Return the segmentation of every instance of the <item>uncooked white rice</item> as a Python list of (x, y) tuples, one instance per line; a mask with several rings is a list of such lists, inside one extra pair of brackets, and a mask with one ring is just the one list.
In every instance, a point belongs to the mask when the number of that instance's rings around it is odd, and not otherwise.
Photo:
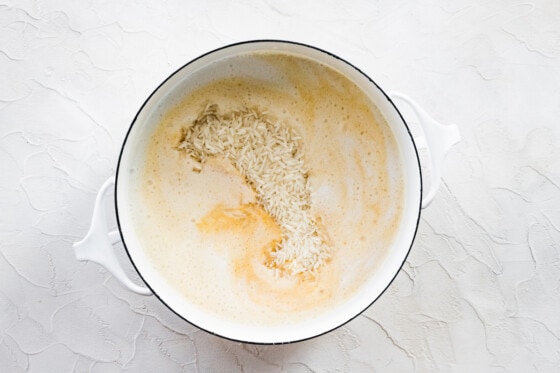
[(311, 195), (308, 179), (308, 173), (301, 150), (302, 140), (293, 129), (281, 122), (272, 120), (268, 116), (253, 109), (244, 109), (220, 115), (217, 105), (209, 104), (195, 121), (185, 131), (178, 148), (186, 150), (188, 154), (202, 165), (210, 157), (220, 156), (230, 161), (256, 192), (258, 202), (277, 223), (282, 231), (282, 239), (270, 253), (274, 261), (268, 265), (290, 275), (303, 274), (314, 274), (330, 258), (331, 250), (318, 228), (316, 219), (310, 213)]

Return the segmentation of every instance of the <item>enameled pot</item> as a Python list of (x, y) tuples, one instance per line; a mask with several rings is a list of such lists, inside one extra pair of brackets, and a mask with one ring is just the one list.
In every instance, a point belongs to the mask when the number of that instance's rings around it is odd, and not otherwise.
[[(438, 123), (408, 97), (398, 93), (385, 91), (364, 73), (348, 62), (328, 52), (311, 46), (293, 42), (270, 40), (259, 40), (239, 43), (223, 47), (203, 55), (188, 63), (175, 72), (156, 88), (141, 107), (130, 127), (122, 146), (115, 176), (110, 178), (101, 188), (96, 199), (91, 227), (84, 239), (74, 244), (77, 259), (97, 262), (108, 270), (128, 288), (134, 292), (144, 295), (154, 295), (175, 313), (189, 322), (209, 332), (226, 338), (245, 342), (269, 344), (285, 343), (304, 340), (326, 333), (344, 324), (358, 315), (373, 303), (389, 286), (404, 263), (413, 243), (418, 226), (421, 209), (427, 206), (433, 198), (439, 186), (443, 162), (447, 152), (460, 138), (457, 127)], [(206, 67), (233, 56), (263, 51), (279, 51), (300, 56), (317, 61), (338, 71), (358, 85), (378, 108), (393, 132), (404, 164), (404, 209), (398, 233), (383, 262), (354, 296), (347, 303), (311, 321), (289, 325), (265, 327), (242, 327), (234, 322), (220, 319), (191, 306), (185, 298), (178, 295), (154, 269), (143, 250), (131, 222), (129, 187), (131, 182), (130, 170), (138, 153), (144, 150), (146, 141), (162, 110), (167, 107), (187, 81), (194, 79), (210, 80)], [(118, 262), (112, 247), (119, 239), (123, 242), (128, 256), (147, 287), (140, 286), (132, 282)], [(425, 135), (414, 139), (394, 100), (409, 106), (416, 115)], [(108, 231), (103, 200), (113, 191), (118, 224), (118, 231)], [(427, 147), (430, 157), (430, 190), (424, 190), (418, 148)]]

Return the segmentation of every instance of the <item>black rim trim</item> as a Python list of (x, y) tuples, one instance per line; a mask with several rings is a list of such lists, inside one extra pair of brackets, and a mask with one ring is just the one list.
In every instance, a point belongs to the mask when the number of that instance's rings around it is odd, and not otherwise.
[[(422, 206), (423, 184), (422, 172), (417, 148), (410, 130), (404, 118), (392, 100), (378, 84), (360, 69), (351, 63), (336, 55), (320, 48), (303, 43), (276, 39), (259, 39), (234, 43), (212, 50), (197, 57), (180, 67), (171, 74), (156, 87), (139, 108), (127, 131), (120, 150), (115, 175), (114, 196), (114, 200), (118, 230), (127, 255), (137, 273), (147, 287), (151, 290), (152, 294), (170, 310), (179, 317), (190, 324), (208, 333), (231, 341), (259, 345), (278, 345), (295, 343), (313, 339), (331, 332), (345, 325), (362, 314), (376, 302), (385, 292), (390, 286), (400, 272), (412, 248), (418, 231)], [(352, 67), (377, 87), (394, 108), (401, 119), (408, 133), (415, 152), (420, 179), (420, 199), (418, 209), (418, 213), (415, 230), (409, 247), (405, 255), (403, 260), (395, 274), (380, 294), (366, 307), (358, 313), (346, 321), (339, 325), (319, 334), (305, 338), (274, 343), (275, 342), (256, 342), (232, 338), (224, 336), (201, 327), (193, 323), (177, 312), (162, 299), (152, 288), (142, 275), (132, 257), (127, 246), (122, 232), (117, 200), (119, 172), (124, 149), (131, 131), (139, 115), (156, 92), (170, 79), (178, 73), (182, 69), (206, 56), (221, 50), (240, 45), (256, 43), (266, 43), (272, 42), (296, 45), (306, 47), (326, 54)]]

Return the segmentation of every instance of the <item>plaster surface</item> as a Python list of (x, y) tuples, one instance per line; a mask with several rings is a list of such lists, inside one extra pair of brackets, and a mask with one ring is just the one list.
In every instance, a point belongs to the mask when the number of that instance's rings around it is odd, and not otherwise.
[[(328, 1), (69, 1), (0, 1), (0, 371), (5, 372), (328, 372), (559, 372), (560, 361), (560, 2), (543, 0), (524, 2), (514, 0)], [(98, 264), (76, 261), (71, 245), (86, 234), (97, 190), (115, 171), (119, 148), (130, 123), (146, 96), (171, 72), (202, 53), (237, 41), (265, 38), (295, 40), (323, 48), (352, 61), (387, 90), (398, 90), (416, 99), (438, 122), (458, 124), (463, 140), (450, 153), (445, 165), (443, 183), (433, 203), (423, 211), (417, 238), (405, 265), (386, 293), (360, 316), (339, 329), (313, 340), (285, 346), (256, 346), (224, 340), (200, 330), (174, 315), (155, 298), (132, 294)], [(138, 279), (119, 244), (115, 247), (129, 275)]]

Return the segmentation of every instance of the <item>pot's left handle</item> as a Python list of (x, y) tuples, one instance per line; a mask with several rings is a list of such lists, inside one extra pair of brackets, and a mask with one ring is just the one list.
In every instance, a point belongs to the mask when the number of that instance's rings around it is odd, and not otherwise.
[(118, 260), (112, 246), (120, 240), (119, 231), (109, 231), (107, 227), (105, 203), (104, 203), (107, 193), (115, 183), (115, 177), (113, 176), (106, 181), (102, 186), (99, 191), (96, 198), (90, 227), (85, 237), (80, 241), (73, 244), (76, 258), (80, 261), (92, 261), (97, 263), (105, 268), (125, 286), (132, 291), (138, 294), (145, 295), (152, 295), (151, 291), (147, 288), (139, 286), (132, 282), (123, 269)]

